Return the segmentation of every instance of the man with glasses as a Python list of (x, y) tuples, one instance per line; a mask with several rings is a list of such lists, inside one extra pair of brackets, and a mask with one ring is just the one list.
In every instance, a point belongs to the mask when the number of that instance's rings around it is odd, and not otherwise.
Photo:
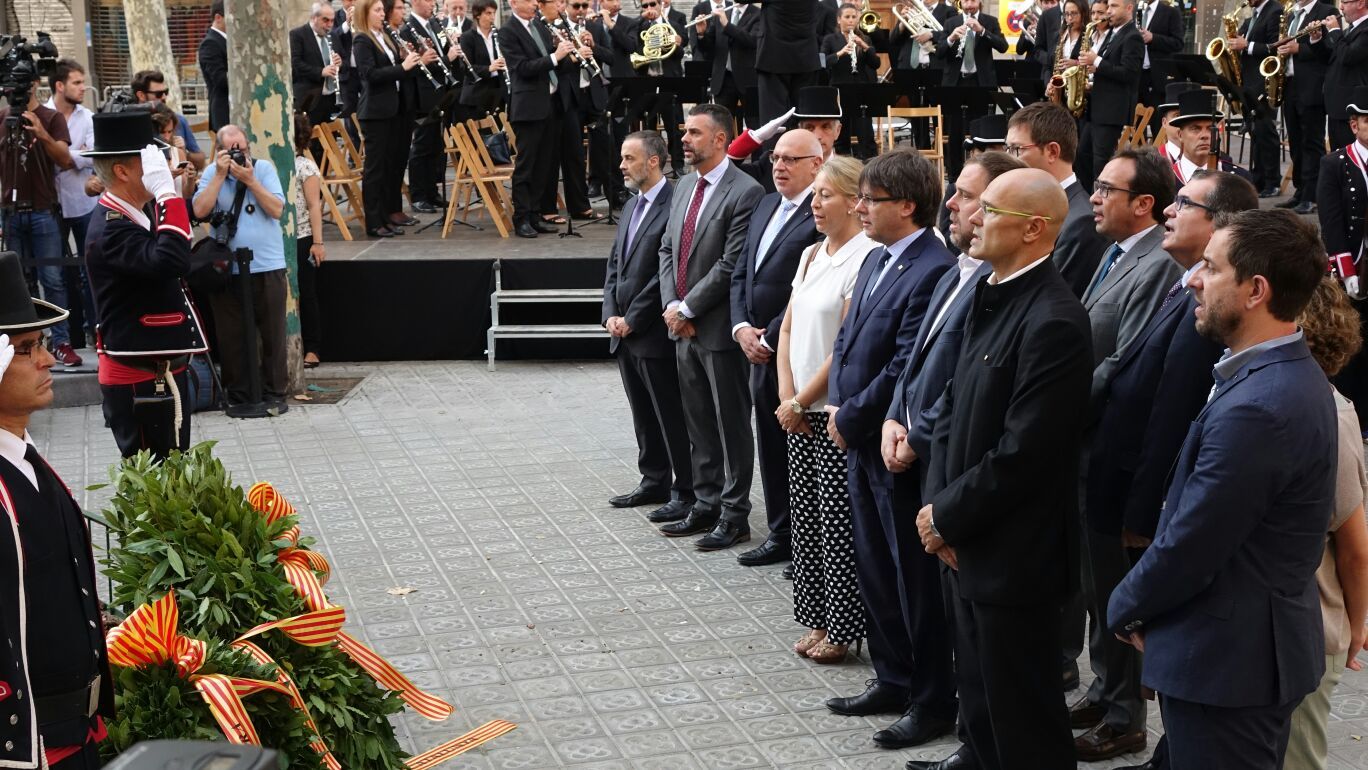
[[(1162, 248), (1164, 211), (1172, 201), (1173, 191), (1169, 166), (1152, 148), (1127, 148), (1122, 150), (1100, 171), (1091, 200), (1098, 232), (1111, 241), (1083, 299), (1091, 326), (1094, 363), (1092, 390), (1094, 404), (1108, 386), (1121, 357), (1161, 304), (1182, 271)], [(1105, 606), (1111, 591), (1130, 567), (1121, 537), (1092, 530), (1082, 527), (1084, 566), (1083, 594), (1091, 621), (1089, 643), (1090, 661), (1096, 676), (1088, 690), (1070, 706), (1071, 727), (1088, 730), (1075, 740), (1079, 761), (1100, 761), (1142, 749), (1146, 746), (1145, 707), (1139, 688), (1139, 662), (1136, 650), (1105, 633)], [(1089, 454), (1084, 452), (1080, 464), (1080, 483), (1087, 485)], [(1085, 434), (1085, 445), (1091, 445), (1091, 435)], [(1084, 505), (1084, 522), (1091, 513)], [(1094, 427), (1089, 414), (1088, 428)]]
[[(1069, 211), (1059, 231), (1052, 258), (1058, 270), (1080, 299), (1099, 263), (1106, 244), (1095, 228), (1088, 192), (1079, 181), (1073, 170), (1078, 144), (1077, 123), (1064, 107), (1047, 101), (1040, 101), (1029, 105), (1014, 113), (1008, 122), (1006, 152), (1018, 158), (1031, 167), (1045, 171), (1057, 181), (1067, 196)], [(1076, 653), (1069, 659), (1071, 665)], [(1075, 667), (1073, 680), (1077, 679)]]
[(908, 768), (1025, 768), (1055, 770), (1075, 767), (1074, 747), (1057, 668), (1061, 645), (1058, 619), (1066, 596), (1078, 583), (1076, 531), (1077, 466), (1092, 364), (1087, 316), (1049, 257), (1068, 204), (1055, 178), (1037, 169), (1018, 169), (999, 176), (983, 192), (980, 211), (970, 218), (973, 234), (967, 254), (992, 266), (993, 271), (978, 287), (955, 371), (937, 406), (924, 506), (917, 515), (917, 527), (924, 549), (940, 557), (948, 614), (953, 620), (961, 730), (968, 740), (945, 761), (909, 761)]
[(1203, 89), (1194, 89), (1178, 95), (1178, 113), (1168, 120), (1170, 137), (1175, 135), (1182, 155), (1170, 164), (1179, 185), (1186, 184), (1198, 169), (1206, 169), (1232, 173), (1253, 181), (1249, 172), (1226, 157), (1222, 157), (1214, 143), (1216, 135), (1215, 124), (1225, 116), (1216, 109), (1216, 95), (1214, 91)]
[(803, 253), (818, 238), (811, 211), (814, 181), (822, 165), (822, 147), (814, 135), (798, 128), (782, 135), (770, 157), (776, 191), (763, 197), (757, 205), (747, 237), (745, 249), (732, 274), (730, 292), (732, 335), (751, 364), (749, 385), (756, 423), (756, 441), (769, 533), (765, 544), (737, 556), (743, 567), (773, 564), (791, 559), (788, 450), (786, 434), (775, 416), (780, 403), (775, 355), (779, 347), (780, 329), (790, 297), (794, 277)]
[[(1252, 184), (1235, 174), (1200, 171), (1182, 188), (1166, 211), (1162, 247), (1185, 272), (1167, 289), (1160, 308), (1128, 346), (1116, 363), (1110, 383), (1095, 399), (1098, 416), (1085, 491), (1086, 524), (1089, 532), (1121, 540), (1129, 569), (1153, 538), (1164, 496), (1166, 478), (1188, 428), (1210, 393), (1211, 368), (1220, 357), (1223, 346), (1198, 334), (1195, 325), (1196, 296), (1188, 284), (1198, 269), (1218, 215), (1258, 209), (1258, 195)], [(1162, 738), (1151, 759), (1131, 770), (1156, 770), (1165, 764), (1165, 745)]]
[[(890, 509), (894, 483), (881, 454), (882, 426), (894, 397), (897, 378), (911, 359), (934, 289), (955, 260), (932, 230), (942, 192), (935, 168), (914, 149), (900, 148), (873, 158), (862, 171), (856, 208), (864, 233), (879, 244), (863, 261), (848, 308), (832, 350), (828, 394), (828, 434), (846, 453), (853, 537), (857, 554), (887, 547), (889, 538), (881, 522), (880, 509)], [(827, 707), (836, 713), (850, 715), (903, 714), (896, 727), (876, 732), (876, 741), (889, 748), (922, 744), (953, 729), (956, 707), (947, 650), (931, 644), (910, 651), (905, 648), (905, 634), (868, 636), (876, 676), (864, 693), (827, 700)], [(867, 586), (867, 575), (857, 556), (861, 595), (867, 604), (874, 595), (886, 600), (888, 586)], [(870, 605), (870, 613), (887, 613), (888, 605)], [(907, 668), (909, 653), (924, 656)], [(874, 628), (888, 629), (888, 622)]]
[(767, 192), (773, 193), (773, 171), (768, 153), (763, 153), (758, 161), (745, 161), (782, 132), (790, 119), (797, 118), (798, 128), (814, 135), (821, 146), (823, 162), (831, 157), (842, 131), (842, 112), (838, 89), (828, 86), (810, 86), (800, 90), (797, 95), (796, 106), (784, 114), (756, 129), (747, 129), (738, 133), (727, 149), (728, 157), (764, 187)]
[(1368, 0), (1341, 0), (1340, 9), (1343, 16), (1343, 24), (1334, 14), (1326, 18), (1324, 30), (1311, 33), (1308, 37), (1308, 45), (1328, 50), (1329, 63), (1327, 67), (1324, 88), (1330, 146), (1334, 148), (1345, 147), (1355, 140), (1349, 125), (1350, 113), (1348, 109), (1349, 95), (1356, 87), (1368, 85), (1368, 30), (1363, 22), (1368, 18)]
[[(135, 73), (131, 81), (131, 90), (138, 103), (165, 103), (168, 93), (164, 74), (158, 70), (144, 70)], [(177, 124), (172, 143), (178, 148), (186, 152), (187, 158), (199, 170), (203, 169), (207, 161), (206, 155), (201, 149), (185, 117), (176, 112)]]

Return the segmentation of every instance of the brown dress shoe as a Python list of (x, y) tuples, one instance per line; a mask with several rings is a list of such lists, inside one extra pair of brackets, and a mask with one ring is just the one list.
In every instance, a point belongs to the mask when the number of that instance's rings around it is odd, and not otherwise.
[(1145, 730), (1128, 733), (1119, 732), (1106, 723), (1101, 723), (1076, 738), (1075, 745), (1077, 759), (1082, 762), (1095, 762), (1142, 750), (1146, 747), (1147, 737)]
[(1085, 693), (1069, 706), (1070, 724), (1072, 729), (1089, 729), (1101, 723), (1105, 716), (1106, 711), (1103, 706), (1091, 703)]

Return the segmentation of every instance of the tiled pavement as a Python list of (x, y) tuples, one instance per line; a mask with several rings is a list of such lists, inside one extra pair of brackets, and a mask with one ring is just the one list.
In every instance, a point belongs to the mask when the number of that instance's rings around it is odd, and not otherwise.
[[(635, 484), (633, 436), (615, 368), (608, 362), (503, 363), (497, 373), (486, 372), (482, 361), (323, 368), (323, 374), (366, 373), (363, 385), (337, 406), (298, 406), (275, 420), (233, 421), (219, 415), (195, 418), (195, 440), (211, 439), (240, 484), (269, 479), (301, 510), (304, 529), (335, 565), (329, 595), (349, 609), (349, 624), (422, 685), (452, 700), (458, 713), (444, 724), (405, 714), (400, 726), (406, 747), (423, 750), (490, 718), (511, 719), (520, 728), (445, 766), (475, 768), (621, 767), (626, 768), (900, 768), (907, 758), (939, 758), (954, 748), (952, 738), (909, 752), (880, 751), (868, 738), (885, 721), (836, 716), (822, 706), (830, 695), (857, 693), (871, 674), (866, 661), (820, 667), (795, 656), (788, 647), (801, 631), (792, 620), (790, 586), (775, 567), (750, 569), (736, 565), (733, 552), (699, 554), (685, 541), (664, 539), (637, 512), (612, 509), (603, 501)], [(104, 480), (116, 452), (96, 406), (40, 413), (32, 424), (35, 440), (73, 488)], [(1368, 768), (1368, 677), (1353, 674), (1334, 697), (1332, 768)], [(86, 492), (86, 507), (98, 509), (105, 492)], [(399, 585), (417, 589), (401, 597), (386, 592)], [(1097, 768), (1139, 761), (1132, 756)], [(758, 504), (752, 523), (764, 521)]]

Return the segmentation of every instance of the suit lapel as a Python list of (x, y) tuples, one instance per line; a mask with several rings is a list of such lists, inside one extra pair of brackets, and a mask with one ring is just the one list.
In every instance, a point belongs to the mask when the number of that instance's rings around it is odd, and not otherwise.
[(1141, 260), (1147, 258), (1154, 249), (1158, 242), (1162, 240), (1163, 230), (1156, 226), (1130, 249), (1124, 253), (1117, 264), (1113, 266), (1095, 292), (1088, 297), (1085, 304), (1089, 309), (1102, 297), (1124, 279), (1127, 274), (1137, 268)]
[[(733, 166), (729, 166), (722, 176), (713, 192), (699, 212), (695, 225), (694, 237), (690, 244), (689, 260), (691, 260), (699, 242), (714, 218), (713, 216), (726, 196), (733, 182), (733, 173), (740, 173)], [(695, 190), (690, 189), (690, 198)]]
[[(875, 287), (873, 294), (862, 300), (853, 332), (857, 332), (868, 319), (872, 310), (891, 289), (914, 259), (921, 254), (928, 237), (936, 237), (925, 231), (907, 248), (887, 270), (885, 274)], [(877, 273), (873, 273), (868, 280), (872, 281), (877, 279)], [(867, 285), (862, 294), (868, 291)], [(873, 262), (877, 266), (877, 259)]]
[[(747, 253), (749, 257), (748, 271), (753, 282), (757, 267), (757, 262), (763, 257), (759, 252), (759, 248), (770, 220), (777, 209), (782, 204), (783, 198), (776, 193), (765, 196), (756, 208), (751, 218), (752, 226), (748, 233), (748, 246)], [(776, 236), (775, 243), (779, 242)]]

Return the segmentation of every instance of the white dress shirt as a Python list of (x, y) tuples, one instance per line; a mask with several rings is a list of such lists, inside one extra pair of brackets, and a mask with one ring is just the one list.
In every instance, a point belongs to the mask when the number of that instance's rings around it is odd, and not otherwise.
[(26, 431), (22, 439), (8, 430), (0, 429), (0, 456), (7, 460), (25, 476), (32, 484), (36, 491), (39, 487), (35, 470), (25, 457), (27, 446), (33, 444), (31, 437)]
[[(708, 183), (703, 191), (699, 207), (700, 224), (702, 215), (722, 178), (731, 164), (730, 160), (724, 155), (722, 161), (713, 169), (702, 177)], [(666, 307), (678, 307), (679, 312), (686, 318), (694, 318), (694, 314), (689, 309), (686, 303), (681, 300), (673, 301)], [(690, 200), (694, 194), (694, 190), (690, 189), (689, 193)], [(676, 253), (676, 263), (683, 256)], [(679, 248), (677, 242), (674, 247)], [(695, 232), (699, 223), (696, 223)], [(685, 209), (687, 213), (687, 203)]]
[[(93, 159), (83, 155), (80, 151), (93, 149), (93, 112), (82, 105), (76, 105), (70, 117), (65, 118), (70, 140), (70, 156), (76, 167), (57, 171), (56, 182), (63, 218), (74, 218), (86, 216), (96, 206), (97, 198), (86, 194), (84, 188), (85, 182), (93, 173)], [(57, 111), (53, 97), (44, 106)]]
[[(863, 261), (876, 244), (862, 232), (858, 232), (834, 253), (828, 254), (828, 243), (823, 239), (806, 250), (793, 280), (789, 319), (790, 328), (788, 354), (790, 371), (796, 391), (801, 391), (815, 377), (832, 353), (835, 340), (841, 326), (846, 302), (851, 300)], [(803, 406), (809, 412), (821, 412), (828, 401), (823, 397)]]

